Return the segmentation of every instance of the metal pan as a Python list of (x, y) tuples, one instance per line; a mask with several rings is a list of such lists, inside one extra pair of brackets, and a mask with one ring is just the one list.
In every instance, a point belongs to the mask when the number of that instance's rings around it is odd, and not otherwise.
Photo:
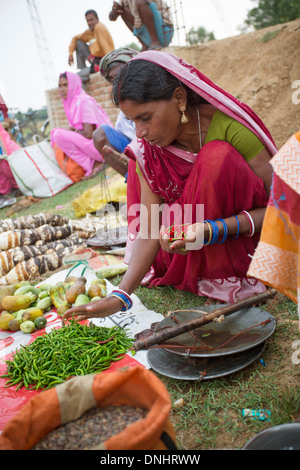
[(150, 349), (147, 352), (147, 359), (151, 368), (162, 375), (175, 379), (186, 380), (206, 380), (220, 378), (232, 374), (245, 368), (255, 361), (262, 353), (265, 347), (265, 342), (256, 347), (241, 353), (229, 356), (216, 358), (207, 358), (203, 359), (187, 357), (186, 358), (160, 348)]
[[(175, 354), (183, 356), (187, 354), (192, 357), (215, 357), (231, 355), (236, 353), (240, 353), (259, 345), (272, 335), (276, 326), (276, 320), (269, 312), (255, 307), (240, 310), (224, 318), (223, 322), (212, 322), (199, 328), (167, 340), (164, 344), (165, 349)], [(175, 311), (176, 323), (171, 316), (167, 317), (155, 327), (155, 332), (186, 322), (206, 313), (201, 312), (211, 312), (221, 307), (218, 305), (212, 305), (208, 306), (203, 306), (193, 309), (181, 310)]]
[(275, 426), (263, 431), (250, 440), (243, 448), (243, 450), (300, 450), (300, 423), (290, 423), (286, 424)]
[(98, 233), (97, 236), (92, 237), (87, 240), (87, 245), (97, 247), (122, 246), (126, 244), (127, 240), (127, 235), (128, 231), (127, 227), (121, 227), (119, 228), (113, 229), (106, 231), (101, 232), (103, 233)]

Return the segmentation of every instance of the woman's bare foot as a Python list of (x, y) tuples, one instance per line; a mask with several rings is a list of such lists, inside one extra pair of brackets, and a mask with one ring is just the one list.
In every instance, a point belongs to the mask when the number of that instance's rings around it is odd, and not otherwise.
[(95, 176), (96, 174), (100, 172), (103, 166), (103, 162), (95, 162), (94, 166), (93, 167), (92, 172), (89, 176), (85, 176), (81, 179), (83, 180), (86, 180), (91, 178)]

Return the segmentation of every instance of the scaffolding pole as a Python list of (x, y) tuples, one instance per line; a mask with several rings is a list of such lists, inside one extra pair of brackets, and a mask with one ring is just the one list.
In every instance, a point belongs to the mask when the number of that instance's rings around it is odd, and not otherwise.
[(34, 0), (27, 0), (27, 4), (29, 9), (30, 18), (31, 20), (36, 44), (41, 65), (46, 89), (50, 89), (56, 86), (57, 78), (54, 66), (43, 27), (39, 14), (38, 9)]
[(223, 25), (225, 33), (229, 36), (233, 35), (233, 32), (230, 24), (223, 10), (222, 10), (220, 2), (217, 0), (212, 0), (217, 13)]
[(174, 28), (174, 35), (172, 43), (174, 43), (174, 45), (178, 45), (185, 46), (187, 43), (186, 37), (186, 33), (184, 17), (182, 4), (182, 0), (169, 0), (169, 2), (172, 6), (171, 7), (172, 16)]

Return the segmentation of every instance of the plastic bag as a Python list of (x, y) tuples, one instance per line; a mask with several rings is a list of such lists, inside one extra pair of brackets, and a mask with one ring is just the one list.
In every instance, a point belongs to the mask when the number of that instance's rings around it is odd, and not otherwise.
[(106, 185), (98, 185), (89, 189), (84, 192), (81, 196), (74, 200), (72, 204), (75, 212), (76, 217), (81, 217), (89, 213), (95, 212), (100, 209), (108, 203), (111, 202), (125, 203), (127, 200), (127, 185), (124, 181), (124, 177), (120, 177), (113, 181), (106, 183)]
[(44, 141), (43, 142), (17, 150), (8, 156), (7, 160), (20, 190), (24, 195), (36, 197), (51, 197), (74, 183), (61, 169), (57, 163), (54, 150), (48, 142)]

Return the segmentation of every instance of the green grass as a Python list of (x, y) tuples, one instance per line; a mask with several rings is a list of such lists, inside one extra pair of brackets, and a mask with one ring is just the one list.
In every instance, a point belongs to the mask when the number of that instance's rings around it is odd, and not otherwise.
[[(77, 218), (72, 205), (73, 200), (80, 196), (88, 189), (99, 184), (102, 184), (103, 180), (105, 174), (101, 172), (96, 175), (93, 178), (75, 183), (63, 191), (50, 198), (42, 198), (39, 203), (34, 203), (29, 207), (25, 208), (20, 212), (16, 212), (12, 217), (17, 217), (22, 215), (36, 214), (40, 212), (44, 212), (55, 211), (56, 213), (60, 213), (70, 218)], [(11, 210), (11, 206), (0, 209), (0, 219), (3, 219), (7, 217), (7, 212)], [(106, 177), (109, 178), (113, 173), (109, 172)], [(16, 202), (18, 202), (23, 198), (18, 197)], [(61, 206), (63, 208), (57, 208)]]
[(273, 39), (278, 36), (278, 35), (282, 30), (286, 28), (286, 26), (284, 26), (276, 30), (270, 31), (269, 31), (263, 35), (263, 36), (259, 41), (259, 42), (264, 43), (269, 41)]
[[(258, 359), (248, 367), (229, 376), (218, 379), (197, 381), (176, 380), (156, 373), (168, 389), (173, 405), (179, 398), (184, 398), (184, 406), (178, 409), (172, 406), (171, 417), (175, 430), (179, 449), (240, 449), (255, 435), (269, 427), (292, 422), (300, 415), (300, 366), (292, 363), (292, 342), (299, 339), (297, 305), (279, 293), (274, 300), (260, 307), (269, 311), (278, 320), (275, 332), (267, 341), (262, 356), (265, 366)], [(202, 305), (205, 299), (188, 292), (179, 291), (171, 287), (160, 287), (154, 288), (140, 287), (135, 291), (139, 298), (148, 309), (156, 311), (164, 315), (173, 310), (191, 308)], [(243, 408), (271, 410), (271, 421), (261, 421), (242, 417)], [(118, 284), (121, 279), (115, 279), (114, 284)]]
[[(292, 301), (279, 293), (275, 298), (261, 307), (268, 310), (277, 319), (277, 326), (274, 334), (268, 340), (262, 356), (265, 366), (258, 360), (243, 370), (229, 376), (218, 379), (197, 381), (174, 380), (154, 372), (166, 386), (173, 404), (179, 398), (184, 398), (184, 404), (180, 409), (172, 406), (170, 417), (176, 433), (177, 445), (179, 449), (240, 449), (256, 434), (269, 427), (291, 422), (300, 414), (300, 366), (292, 362), (292, 343), (299, 339), (297, 307)], [(204, 304), (204, 299), (191, 293), (177, 290), (171, 287), (159, 287), (155, 288), (139, 287), (135, 292), (147, 309), (166, 315), (171, 311), (182, 308), (191, 308)], [(98, 184), (102, 184), (103, 174), (100, 173), (92, 179), (77, 183), (54, 197), (46, 199), (23, 210), (15, 216), (49, 211), (53, 210), (71, 218), (76, 218), (71, 202), (87, 189)], [(243, 408), (258, 409), (266, 408), (271, 411), (271, 421), (259, 421), (242, 417)], [(0, 209), (0, 219), (5, 219), (8, 208)], [(121, 276), (111, 280), (115, 285), (119, 284)], [(55, 209), (60, 205), (63, 209)]]

